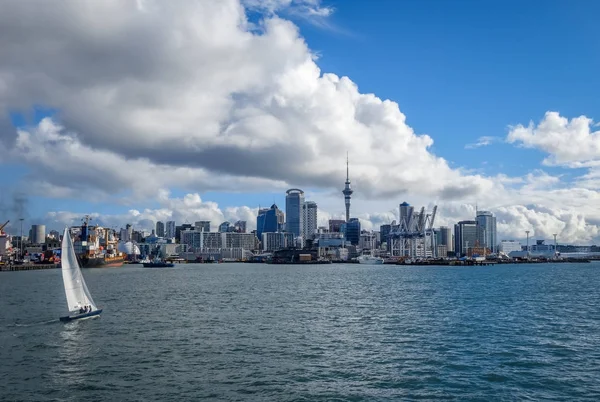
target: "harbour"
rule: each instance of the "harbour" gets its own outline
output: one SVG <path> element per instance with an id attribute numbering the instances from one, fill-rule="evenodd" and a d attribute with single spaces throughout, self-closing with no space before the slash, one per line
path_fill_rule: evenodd
<path id="1" fill-rule="evenodd" d="M 600 298 L 600 278 L 594 264 L 517 264 L 474 269 L 470 267 L 415 266 L 411 267 L 370 266 L 362 264 L 296 265 L 239 264 L 223 263 L 217 266 L 190 263 L 166 270 L 148 270 L 135 265 L 119 269 L 87 269 L 84 273 L 88 287 L 104 313 L 99 319 L 63 324 L 58 320 L 65 298 L 60 270 L 3 273 L 0 283 L 0 340 L 3 346 L 0 376 L 3 380 L 2 396 L 7 400 L 36 400 L 40 394 L 50 399 L 131 400 L 131 387 L 135 387 L 137 400 L 411 400 L 446 399 L 551 400 L 591 400 L 600 390 L 592 373 L 599 372 L 600 324 L 594 301 Z M 102 384 L 91 386 L 101 370 Z"/>

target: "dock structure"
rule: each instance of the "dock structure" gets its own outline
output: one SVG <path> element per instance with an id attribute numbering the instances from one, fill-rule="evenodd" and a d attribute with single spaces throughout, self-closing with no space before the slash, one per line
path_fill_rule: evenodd
<path id="1" fill-rule="evenodd" d="M 51 269 L 55 269 L 59 268 L 59 264 L 6 264 L 4 265 L 0 265 L 0 272 L 24 271 L 34 270 Z"/>

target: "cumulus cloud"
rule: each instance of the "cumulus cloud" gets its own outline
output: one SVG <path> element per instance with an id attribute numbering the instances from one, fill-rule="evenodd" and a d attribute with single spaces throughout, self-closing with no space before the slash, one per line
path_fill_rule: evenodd
<path id="1" fill-rule="evenodd" d="M 596 208 L 599 193 L 580 184 L 596 179 L 594 171 L 574 184 L 563 183 L 560 177 L 537 171 L 516 178 L 503 175 L 488 177 L 450 166 L 446 160 L 432 153 L 433 137 L 415 132 L 395 102 L 361 92 L 352 79 L 321 71 L 316 57 L 285 13 L 299 12 L 316 18 L 327 18 L 333 9 L 316 0 L 219 0 L 165 2 L 156 0 L 85 2 L 75 0 L 32 2 L 4 0 L 0 17 L 0 145 L 3 161 L 28 164 L 28 190 L 47 197 L 72 198 L 116 202 L 132 206 L 149 198 L 159 203 L 159 208 L 137 210 L 121 215 L 97 217 L 115 225 L 173 219 L 180 222 L 208 219 L 217 221 L 244 219 L 253 226 L 257 209 L 245 206 L 222 208 L 199 197 L 207 191 L 282 191 L 290 187 L 310 188 L 320 195 L 320 223 L 343 212 L 340 190 L 345 178 L 345 155 L 350 153 L 355 205 L 352 214 L 362 219 L 366 228 L 374 228 L 393 219 L 395 212 L 366 212 L 395 210 L 400 198 L 417 205 L 430 205 L 433 200 L 440 205 L 439 224 L 472 217 L 474 202 L 485 205 L 504 219 L 502 229 L 510 235 L 530 226 L 544 235 L 560 230 L 566 241 L 587 241 L 598 232 L 588 223 L 600 221 Z M 519 145 L 539 148 L 550 154 L 547 164 L 588 165 L 597 162 L 596 132 L 592 131 L 590 119 L 583 117 L 568 120 L 550 112 L 539 125 L 513 127 L 506 140 Z M 10 123 L 9 113 L 28 113 L 38 104 L 57 113 L 27 127 L 13 128 Z M 81 218 L 68 212 L 54 212 L 48 217 L 59 222 Z M 183 189 L 191 195 L 179 198 L 168 195 L 171 188 Z M 248 18 L 248 9 L 264 14 L 257 20 Z M 477 144 L 492 143 L 494 137 L 482 137 Z"/>
<path id="2" fill-rule="evenodd" d="M 0 47 L 4 50 L 0 68 L 0 82 L 5 90 L 5 110 L 25 110 L 36 103 L 59 110 L 55 120 L 73 137 L 70 150 L 81 149 L 115 161 L 119 158 L 152 168 L 164 166 L 193 170 L 202 176 L 218 174 L 235 177 L 259 178 L 276 184 L 283 182 L 298 186 L 327 188 L 343 182 L 345 152 L 352 156 L 354 181 L 361 185 L 363 193 L 388 198 L 409 191 L 455 196 L 456 192 L 477 193 L 490 184 L 483 178 L 466 176 L 448 166 L 447 162 L 428 151 L 433 142 L 430 136 L 416 134 L 395 102 L 381 99 L 372 94 L 362 94 L 349 78 L 321 72 L 312 53 L 293 24 L 275 15 L 262 19 L 260 32 L 249 30 L 245 9 L 235 0 L 166 3 L 143 1 L 143 11 L 132 2 L 103 2 L 92 7 L 79 1 L 32 3 L 7 1 L 0 16 Z M 39 157 L 43 181 L 59 174 L 46 157 Z M 153 184 L 161 188 L 169 178 L 157 174 Z M 302 6 L 320 7 L 318 2 L 303 1 Z M 275 9 L 290 2 L 269 2 Z M 193 191 L 192 179 L 186 187 Z"/>
<path id="3" fill-rule="evenodd" d="M 547 165 L 560 165 L 572 167 L 600 166 L 600 131 L 593 131 L 593 120 L 585 116 L 579 116 L 570 120 L 557 112 L 549 111 L 537 126 L 532 121 L 528 126 L 518 125 L 512 128 L 507 137 L 507 142 L 512 143 L 528 148 L 536 148 L 550 155 L 542 162 Z"/>

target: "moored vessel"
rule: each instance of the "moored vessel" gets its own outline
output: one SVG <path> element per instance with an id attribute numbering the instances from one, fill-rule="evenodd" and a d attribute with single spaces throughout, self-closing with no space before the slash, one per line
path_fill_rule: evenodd
<path id="1" fill-rule="evenodd" d="M 360 255 L 362 256 L 357 257 L 357 261 L 361 264 L 368 264 L 377 265 L 382 264 L 384 263 L 384 259 L 380 257 L 376 257 L 371 255 L 366 254 Z"/>
<path id="2" fill-rule="evenodd" d="M 170 263 L 160 259 L 158 257 L 151 261 L 146 261 L 142 262 L 144 268 L 163 268 L 174 267 L 175 265 L 174 263 Z"/>
<path id="3" fill-rule="evenodd" d="M 113 231 L 107 228 L 103 228 L 99 226 L 89 226 L 90 216 L 86 214 L 82 226 L 70 228 L 75 239 L 74 246 L 79 264 L 82 268 L 121 267 L 125 259 L 125 255 L 117 249 L 118 242 Z"/>

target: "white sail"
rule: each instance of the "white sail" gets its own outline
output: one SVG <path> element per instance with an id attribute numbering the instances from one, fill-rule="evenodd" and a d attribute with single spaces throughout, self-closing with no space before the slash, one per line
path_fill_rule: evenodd
<path id="1" fill-rule="evenodd" d="M 85 282 L 77 260 L 72 240 L 68 228 L 66 228 L 63 235 L 61 253 L 62 274 L 67 301 L 69 311 L 74 311 L 85 306 L 91 306 L 92 310 L 98 310 L 90 294 Z"/>

